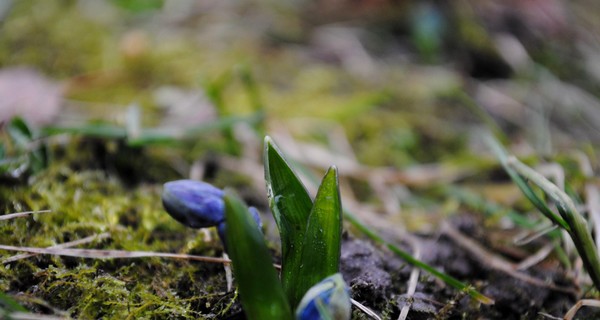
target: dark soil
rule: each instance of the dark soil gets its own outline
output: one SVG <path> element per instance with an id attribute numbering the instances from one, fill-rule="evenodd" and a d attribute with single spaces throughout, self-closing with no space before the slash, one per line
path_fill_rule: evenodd
<path id="1" fill-rule="evenodd" d="M 408 303 L 412 303 L 408 319 L 544 319 L 543 312 L 561 318 L 576 301 L 573 293 L 565 292 L 545 286 L 536 286 L 492 268 L 485 262 L 479 261 L 445 235 L 437 237 L 420 237 L 423 260 L 459 279 L 477 286 L 480 292 L 495 300 L 494 305 L 481 305 L 468 296 L 451 288 L 428 274 L 421 272 L 416 292 L 412 298 L 406 295 L 407 285 L 412 268 L 391 253 L 380 249 L 368 242 L 348 236 L 343 243 L 341 269 L 345 279 L 351 288 L 353 299 L 376 311 L 385 319 L 397 319 L 403 306 Z M 525 271 L 528 275 L 576 292 L 578 288 L 572 279 L 565 278 L 565 272 L 552 266 L 555 264 L 543 262 Z M 484 234 L 483 229 L 475 224 L 469 224 L 469 231 L 463 224 L 473 217 L 463 215 L 453 221 L 453 225 L 463 232 L 468 231 L 469 235 L 476 234 Z M 584 308 L 578 312 L 577 319 L 600 319 L 600 312 L 592 308 Z M 364 319 L 369 318 L 356 308 L 353 315 L 353 319 Z M 485 243 L 486 239 L 476 239 Z"/>

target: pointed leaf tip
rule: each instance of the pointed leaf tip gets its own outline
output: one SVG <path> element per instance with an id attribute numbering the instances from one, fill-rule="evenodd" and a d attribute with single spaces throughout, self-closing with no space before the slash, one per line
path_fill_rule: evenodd
<path id="1" fill-rule="evenodd" d="M 282 248 L 282 270 L 281 279 L 283 287 L 292 305 L 296 305 L 301 297 L 297 292 L 298 274 L 303 266 L 301 258 L 307 224 L 313 203 L 305 187 L 274 142 L 269 137 L 265 137 L 264 160 L 265 177 L 270 206 L 274 218 L 279 230 Z"/>
<path id="2" fill-rule="evenodd" d="M 299 269 L 298 280 L 295 284 L 297 288 L 292 303 L 297 303 L 309 288 L 328 276 L 339 272 L 339 264 L 341 252 L 342 211 L 337 172 L 336 166 L 331 166 L 323 178 L 318 191 L 311 211 L 308 220 L 304 240 L 304 245 L 302 253 L 302 262 L 303 268 Z"/>

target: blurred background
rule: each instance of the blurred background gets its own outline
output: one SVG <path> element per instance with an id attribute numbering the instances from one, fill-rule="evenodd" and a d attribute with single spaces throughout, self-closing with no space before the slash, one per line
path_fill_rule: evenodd
<path id="1" fill-rule="evenodd" d="M 128 107 L 135 104 L 139 110 L 141 127 L 161 128 L 173 135 L 181 129 L 233 115 L 246 116 L 258 111 L 264 112 L 264 130 L 286 129 L 295 137 L 313 140 L 335 127 L 343 131 L 362 164 L 403 167 L 416 162 L 428 162 L 459 155 L 476 127 L 487 125 L 481 117 L 489 117 L 515 142 L 521 142 L 543 154 L 562 147 L 598 142 L 598 100 L 600 73 L 597 4 L 590 1 L 529 0 L 497 1 L 340 1 L 200 1 L 184 0 L 16 1 L 4 0 L 0 8 L 1 29 L 0 48 L 0 122 L 19 114 L 34 126 L 71 126 L 99 120 L 124 125 Z"/>
<path id="2" fill-rule="evenodd" d="M 527 0 L 501 1 L 395 1 L 373 0 L 282 1 L 106 0 L 52 1 L 3 1 L 0 7 L 0 122 L 6 126 L 18 115 L 28 127 L 30 140 L 20 149 L 18 143 L 7 143 L 2 147 L 4 177 L 19 180 L 66 154 L 79 154 L 73 169 L 102 169 L 128 183 L 161 182 L 178 177 L 213 179 L 222 167 L 251 179 L 257 201 L 262 198 L 261 144 L 263 135 L 270 134 L 293 160 L 320 171 L 332 164 L 340 166 L 347 206 L 399 218 L 404 225 L 429 228 L 419 217 L 437 212 L 422 203 L 411 207 L 414 189 L 455 182 L 496 186 L 493 158 L 481 140 L 484 132 L 492 132 L 521 157 L 584 154 L 592 168 L 597 166 L 596 155 L 600 132 L 600 33 L 599 4 L 592 1 Z M 21 156 L 40 146 L 66 146 L 74 136 L 85 138 L 60 152 L 39 154 L 39 161 Z M 220 185 L 237 181 L 226 175 Z"/>
<path id="3" fill-rule="evenodd" d="M 489 153 L 480 140 L 483 131 L 492 131 L 517 153 L 547 156 L 575 149 L 583 150 L 593 157 L 600 137 L 600 81 L 599 5 L 592 1 L 526 0 L 502 1 L 400 1 L 366 0 L 289 1 L 97 0 L 63 1 L 2 1 L 0 8 L 0 123 L 5 123 L 20 115 L 44 140 L 62 144 L 61 133 L 115 139 L 129 146 L 158 146 L 170 169 L 187 177 L 195 160 L 209 161 L 216 153 L 259 162 L 262 136 L 269 133 L 295 160 L 322 169 L 335 162 L 342 174 L 361 181 L 349 186 L 349 193 L 363 202 L 391 192 L 382 186 L 391 183 L 407 186 L 463 179 L 489 164 L 482 155 Z M 164 166 L 152 178 L 154 166 L 126 165 L 127 158 L 104 156 L 110 154 L 140 154 L 97 145 L 92 155 L 102 168 L 113 167 L 133 181 L 166 179 Z M 398 208 L 385 200 L 378 204 L 394 214 Z M 254 166 L 245 170 L 261 179 Z M 392 198 L 401 198 L 404 191 L 396 190 Z M 219 160 L 218 166 L 237 166 Z"/>

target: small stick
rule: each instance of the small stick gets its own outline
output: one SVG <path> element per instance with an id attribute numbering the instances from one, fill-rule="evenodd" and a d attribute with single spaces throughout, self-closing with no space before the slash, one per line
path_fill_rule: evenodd
<path id="1" fill-rule="evenodd" d="M 46 254 L 86 258 L 104 259 L 117 258 L 130 258 L 153 257 L 184 259 L 214 263 L 230 264 L 231 260 L 227 259 L 211 257 L 184 254 L 166 253 L 157 252 L 139 251 L 111 250 L 83 249 L 46 248 L 24 247 L 8 246 L 6 245 L 0 245 L 0 250 L 15 251 L 21 251 L 38 254 Z"/>
<path id="2" fill-rule="evenodd" d="M 35 211 L 30 211 L 14 213 L 3 215 L 0 216 L 0 221 L 3 220 L 7 220 L 15 218 L 27 216 L 38 213 L 48 213 L 53 211 L 51 210 L 39 210 Z"/>
<path id="3" fill-rule="evenodd" d="M 68 248 L 91 242 L 97 240 L 101 240 L 110 237 L 110 233 L 106 232 L 100 234 L 86 237 L 81 239 L 52 246 L 48 247 L 48 249 Z M 4 264 L 31 257 L 37 255 L 36 253 L 23 253 L 25 254 L 20 254 L 12 256 L 13 257 L 8 257 L 1 262 Z"/>
<path id="4" fill-rule="evenodd" d="M 8 319 L 19 320 L 65 320 L 70 318 L 63 317 L 59 317 L 48 315 L 31 313 L 27 312 L 13 312 L 7 314 L 8 318 Z"/>
<path id="5" fill-rule="evenodd" d="M 224 268 L 226 281 L 227 285 L 227 292 L 229 292 L 232 290 L 233 284 L 233 278 L 232 269 L 230 264 L 224 264 Z M 222 258 L 229 260 L 229 255 L 228 257 L 227 253 L 223 252 Z"/>
<path id="6" fill-rule="evenodd" d="M 532 235 L 528 230 L 527 234 L 521 235 L 517 237 L 513 240 L 513 244 L 520 246 L 527 244 L 547 234 L 552 231 L 558 227 L 559 226 L 553 224 L 549 226 L 543 226 L 543 228 L 539 230 L 534 230 L 534 232 Z"/>
<path id="7" fill-rule="evenodd" d="M 597 308 L 600 308 L 600 300 L 587 299 L 583 299 L 581 300 L 580 300 L 565 314 L 564 319 L 567 320 L 572 320 L 580 308 L 584 306 L 589 306 Z"/>
<path id="8" fill-rule="evenodd" d="M 412 298 L 416 290 L 418 282 L 420 271 L 419 273 L 419 268 L 413 267 L 409 279 L 407 293 L 408 298 Z M 409 302 L 404 305 L 401 310 L 398 320 L 405 320 L 407 317 L 412 304 L 413 303 Z M 417 259 L 421 259 L 421 254 L 420 245 L 415 241 L 411 241 L 411 245 L 412 245 L 414 249 L 413 256 Z M 410 302 L 412 299 L 409 299 Z"/>
<path id="9" fill-rule="evenodd" d="M 548 283 L 540 279 L 532 277 L 524 273 L 515 270 L 516 268 L 515 264 L 509 262 L 489 252 L 484 248 L 473 240 L 469 238 L 461 233 L 448 223 L 444 222 L 441 227 L 441 231 L 452 239 L 453 241 L 473 255 L 477 260 L 491 268 L 502 272 L 515 278 L 535 286 L 547 288 L 556 291 L 571 294 L 577 297 L 577 292 L 575 289 L 558 286 L 552 283 Z"/>
<path id="10" fill-rule="evenodd" d="M 372 318 L 378 320 L 382 320 L 376 313 L 367 307 L 363 305 L 357 301 L 353 299 L 351 299 L 351 303 L 366 314 Z"/>
<path id="11" fill-rule="evenodd" d="M 551 253 L 555 246 L 555 243 L 550 242 L 544 246 L 534 254 L 523 260 L 517 264 L 515 269 L 521 271 L 525 270 L 537 264 L 543 260 Z"/>

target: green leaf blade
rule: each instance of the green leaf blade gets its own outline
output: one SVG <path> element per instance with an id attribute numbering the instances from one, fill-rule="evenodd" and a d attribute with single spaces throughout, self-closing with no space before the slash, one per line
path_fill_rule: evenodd
<path id="1" fill-rule="evenodd" d="M 247 208 L 238 198 L 227 190 L 224 197 L 226 221 L 227 225 L 226 232 L 228 244 L 228 252 L 233 262 L 234 272 L 239 288 L 242 304 L 247 317 L 252 320 L 292 319 L 291 309 L 279 281 L 277 273 L 272 264 L 272 260 L 262 234 Z"/>
<path id="2" fill-rule="evenodd" d="M 325 175 L 320 186 L 311 212 L 308 221 L 302 254 L 302 262 L 300 271 L 294 279 L 294 299 L 291 303 L 295 307 L 309 289 L 327 277 L 332 275 L 338 272 L 341 252 L 342 214 L 341 202 L 339 188 L 337 168 L 333 165 Z"/>
<path id="3" fill-rule="evenodd" d="M 567 231 L 572 239 L 585 267 L 593 281 L 596 288 L 600 289 L 600 258 L 592 236 L 588 229 L 587 223 L 584 217 L 580 214 L 571 198 L 562 190 L 543 176 L 514 157 L 511 157 L 507 165 L 521 176 L 525 177 L 540 188 L 551 198 L 556 202 L 556 206 L 561 216 L 567 225 Z"/>
<path id="4" fill-rule="evenodd" d="M 568 231 L 570 230 L 570 226 L 563 218 L 552 211 L 546 204 L 533 190 L 525 180 L 521 177 L 509 163 L 509 155 L 502 145 L 492 136 L 486 136 L 487 142 L 490 147 L 511 179 L 518 187 L 527 199 L 543 214 L 554 223 L 558 225 L 562 228 Z"/>
<path id="5" fill-rule="evenodd" d="M 387 242 L 376 232 L 363 223 L 352 213 L 346 210 L 343 217 L 362 233 L 375 242 L 386 247 L 396 255 L 404 260 L 408 263 L 425 271 L 443 281 L 454 288 L 465 292 L 474 299 L 484 304 L 494 304 L 494 300 L 482 294 L 470 286 L 447 274 L 437 270 L 432 266 L 415 258 L 409 253 L 404 251 L 395 245 Z"/>
<path id="6" fill-rule="evenodd" d="M 265 167 L 265 176 L 270 206 L 279 230 L 282 244 L 282 268 L 281 279 L 283 288 L 291 304 L 295 300 L 295 279 L 300 271 L 302 263 L 301 259 L 306 229 L 313 203 L 305 187 L 286 161 L 281 152 L 268 135 L 265 139 L 264 159 Z"/>

